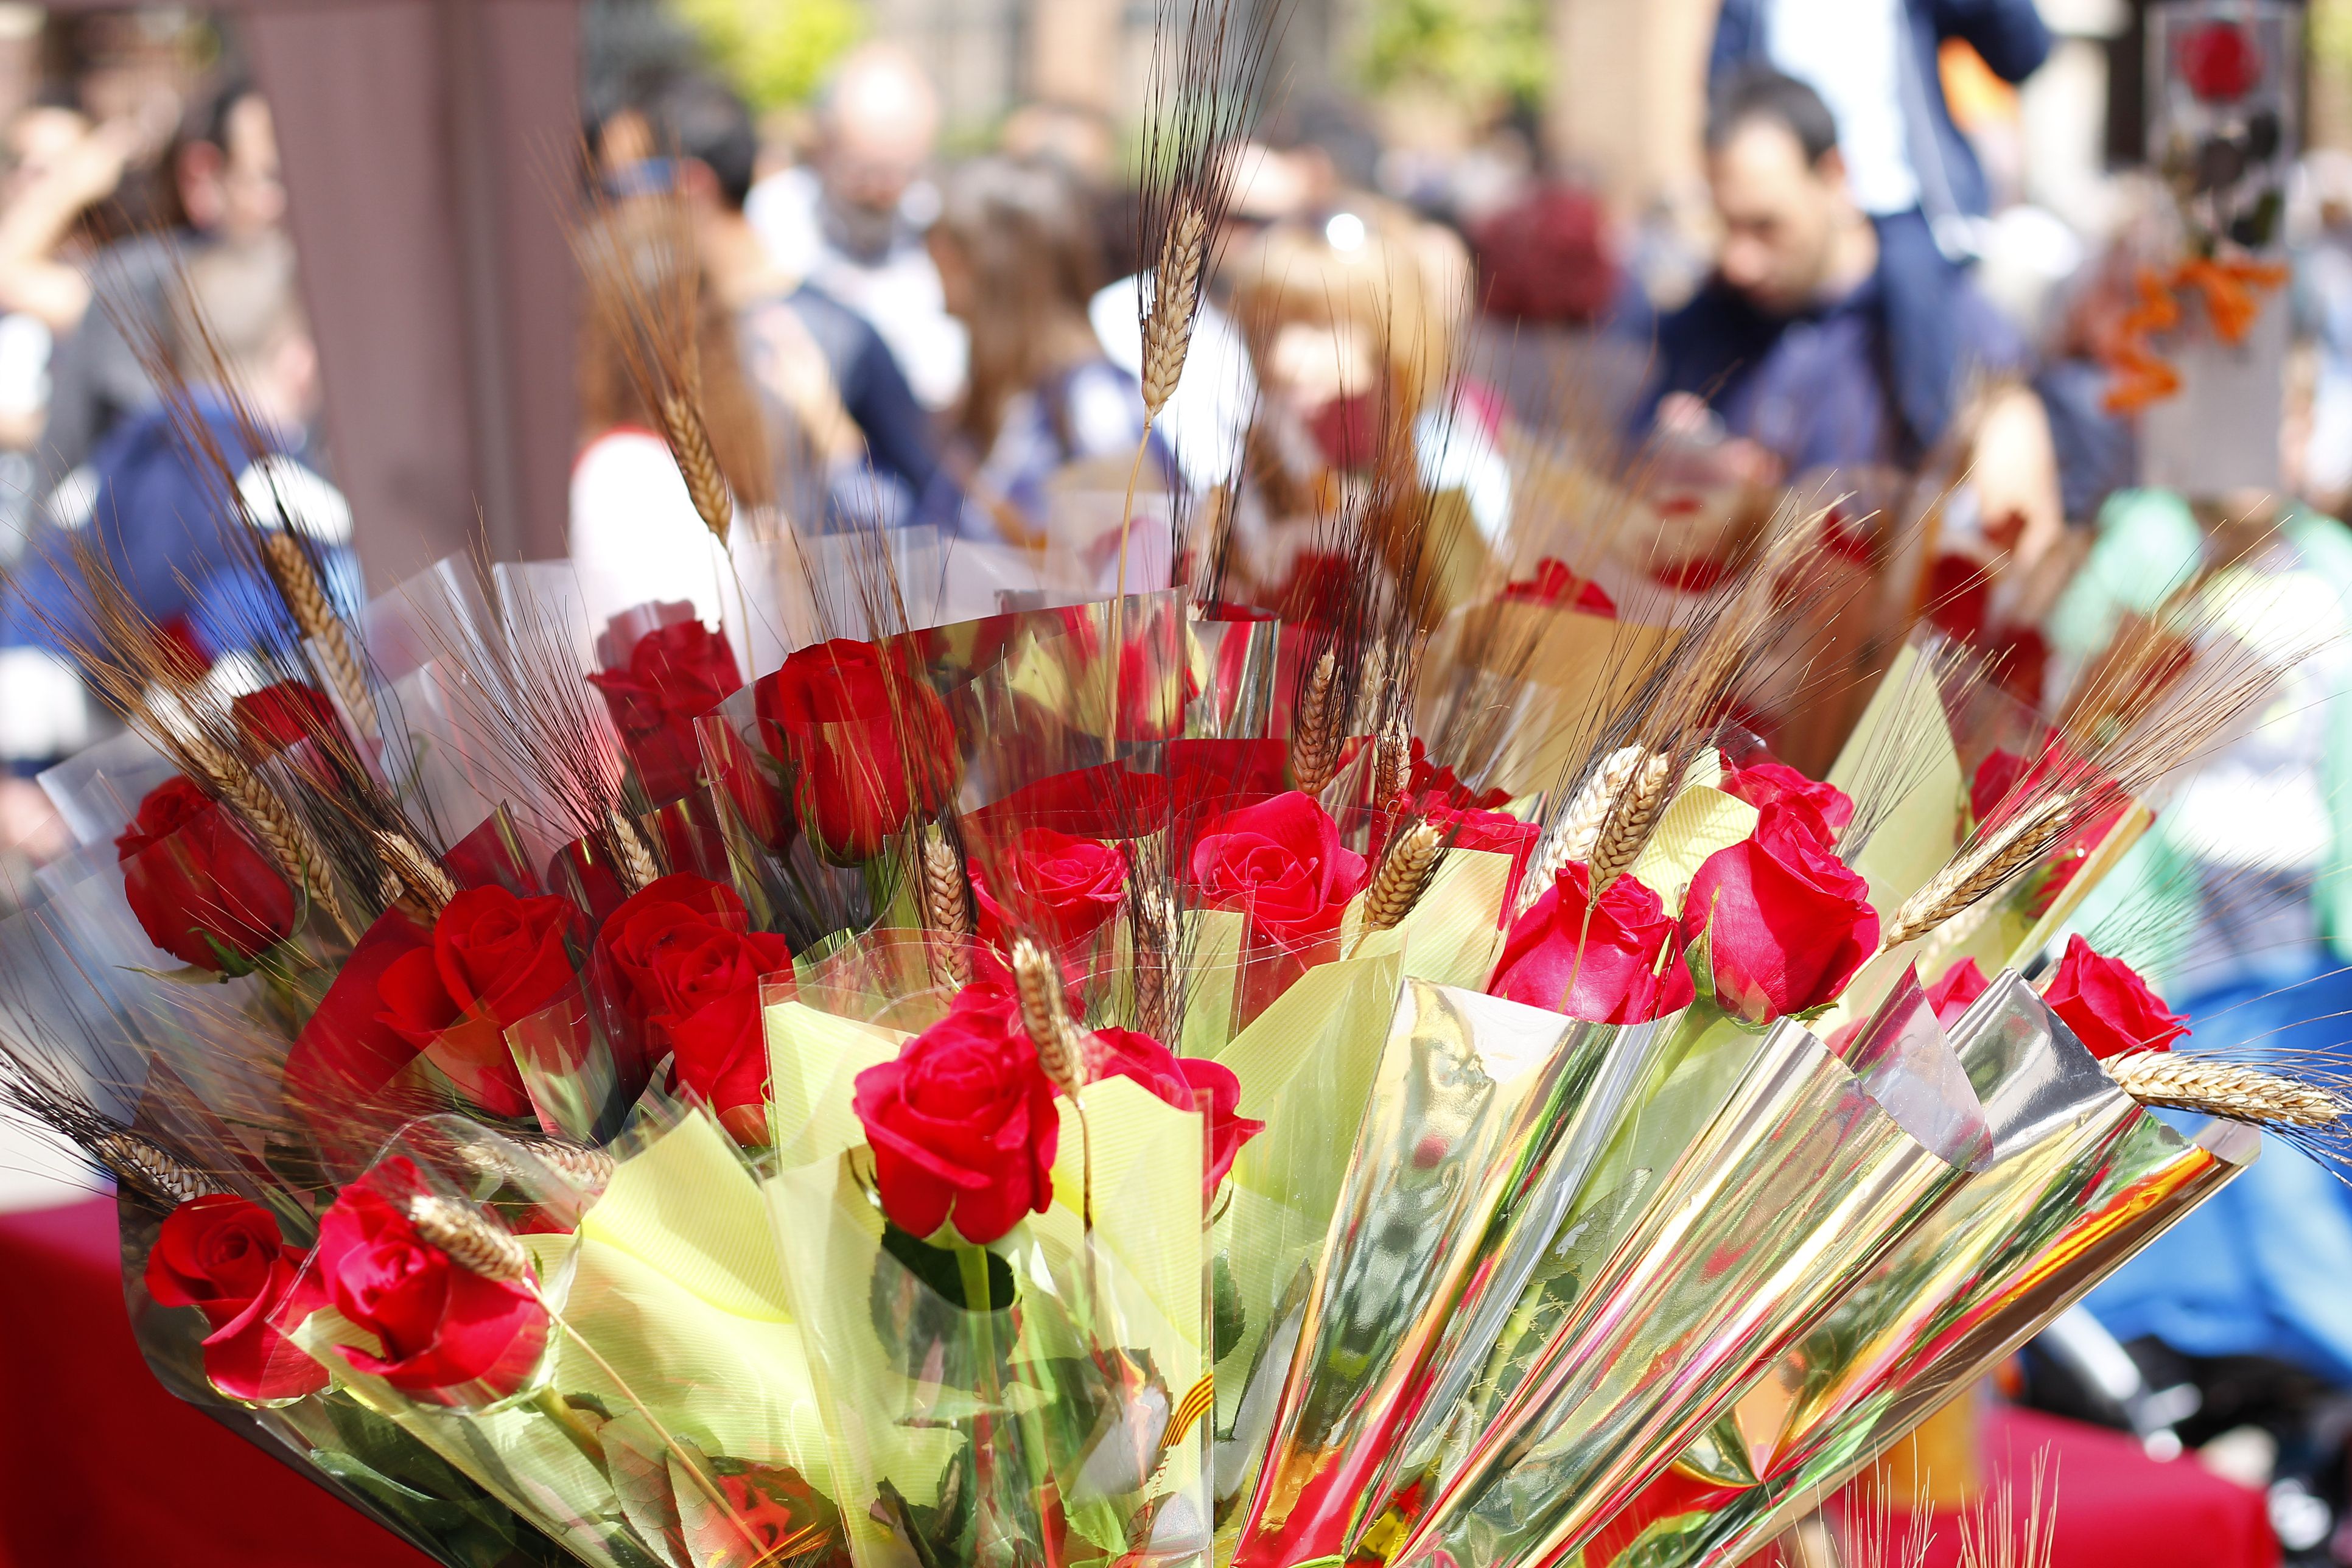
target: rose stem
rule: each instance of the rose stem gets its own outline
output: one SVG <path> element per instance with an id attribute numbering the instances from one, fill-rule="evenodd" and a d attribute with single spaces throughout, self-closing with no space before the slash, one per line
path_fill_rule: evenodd
<path id="1" fill-rule="evenodd" d="M 650 1425 L 707 1496 L 741 1536 L 751 1553 L 751 1562 L 757 1564 L 769 1553 L 716 1483 L 600 1352 L 557 1310 L 534 1280 L 527 1276 L 520 1283 L 558 1328 L 569 1336 Z"/>
<path id="2" fill-rule="evenodd" d="M 1123 663 L 1123 607 L 1126 595 L 1125 576 L 1132 530 L 1132 504 L 1152 430 L 1154 414 L 1148 409 L 1127 482 L 1118 523 L 1120 537 L 1113 587 L 1113 606 L 1110 625 L 1111 679 L 1106 708 L 1104 736 L 1106 763 L 1115 761 L 1115 740 Z"/>
<path id="3" fill-rule="evenodd" d="M 992 1296 L 988 1277 L 989 1253 L 985 1247 L 966 1243 L 954 1246 L 966 1311 L 968 1341 L 974 1358 L 975 1405 L 972 1439 L 976 1496 L 986 1497 L 988 1478 L 982 1473 L 992 1453 L 992 1418 L 989 1410 L 996 1396 L 992 1327 Z"/>

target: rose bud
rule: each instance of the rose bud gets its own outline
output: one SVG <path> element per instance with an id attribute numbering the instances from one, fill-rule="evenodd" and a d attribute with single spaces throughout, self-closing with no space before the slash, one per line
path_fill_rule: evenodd
<path id="1" fill-rule="evenodd" d="M 458 892 L 435 921 L 431 947 L 404 954 L 387 966 L 377 984 L 383 1021 L 419 1051 L 430 1057 L 467 1096 L 498 1116 L 528 1114 L 531 1104 L 504 1035 L 508 1027 L 553 1004 L 569 991 L 576 980 L 565 940 L 576 928 L 577 911 L 568 900 L 552 897 L 520 897 L 494 885 Z"/>
<path id="2" fill-rule="evenodd" d="M 1208 1121 L 1203 1197 L 1206 1204 L 1229 1172 L 1241 1148 L 1265 1127 L 1263 1121 L 1237 1116 L 1240 1083 L 1231 1069 L 1207 1058 L 1177 1057 L 1163 1044 L 1147 1034 L 1113 1027 L 1095 1031 L 1094 1072 L 1099 1077 L 1125 1077 L 1145 1087 L 1170 1105 L 1188 1110 L 1199 1109 L 1201 1097 L 1205 1096 Z"/>
<path id="3" fill-rule="evenodd" d="M 1938 1024 L 1948 1030 L 1990 985 L 1975 959 L 1969 958 L 1949 968 L 1935 982 L 1925 988 L 1926 998 L 1933 1009 Z"/>
<path id="4" fill-rule="evenodd" d="M 1834 785 L 1812 780 L 1787 765 L 1769 761 L 1726 771 L 1721 784 L 1722 791 L 1761 810 L 1769 804 L 1781 803 L 1803 814 L 1824 846 L 1834 846 L 1838 835 L 1851 824 L 1854 808 L 1852 800 Z"/>
<path id="5" fill-rule="evenodd" d="M 907 1042 L 897 1058 L 857 1074 L 853 1104 L 874 1153 L 877 1183 L 886 1214 L 898 1227 L 921 1238 L 950 1221 L 965 1241 L 982 1247 L 1003 1237 L 1031 1212 L 1045 1213 L 1052 1200 L 1050 1173 L 1058 1145 L 1059 1120 L 1054 1091 L 1012 996 L 993 988 L 966 988 L 938 1024 Z"/>
<path id="6" fill-rule="evenodd" d="M 917 812 L 935 812 L 952 790 L 957 764 L 954 733 L 945 706 L 927 682 L 898 666 L 873 643 L 836 639 L 798 650 L 757 684 L 755 704 L 773 752 L 792 768 L 793 807 L 812 842 L 830 861 L 849 866 L 876 858 L 886 840 Z"/>
<path id="7" fill-rule="evenodd" d="M 1588 868 L 1571 862 L 1511 928 L 1488 990 L 1494 995 L 1558 1012 L 1589 1022 L 1624 1025 L 1645 1022 L 1689 1005 L 1696 991 L 1680 956 L 1675 924 L 1657 894 L 1629 874 L 1619 876 L 1595 902 L 1590 899 Z"/>
<path id="8" fill-rule="evenodd" d="M 971 868 L 981 938 L 1001 947 L 1010 941 L 1005 900 L 1011 903 L 1011 925 L 1028 928 L 1058 948 L 1084 943 L 1116 916 L 1125 898 L 1127 861 L 1116 848 L 1097 838 L 1076 837 L 1045 828 L 1030 828 L 1018 835 L 1002 857 L 1005 902 L 994 895 L 976 864 Z"/>
<path id="9" fill-rule="evenodd" d="M 143 797 L 134 820 L 115 841 L 127 900 L 150 941 L 184 963 L 215 973 L 242 969 L 266 950 L 289 937 L 294 926 L 295 904 L 293 890 L 275 868 L 230 822 L 226 813 L 184 777 L 173 776 Z"/>
<path id="10" fill-rule="evenodd" d="M 624 745 L 651 798 L 658 803 L 675 799 L 695 788 L 702 754 L 696 722 L 744 684 L 727 638 L 693 619 L 655 629 L 636 640 L 625 669 L 598 671 L 586 678 L 602 692 Z"/>
<path id="11" fill-rule="evenodd" d="M 1813 1011 L 1832 1002 L 1877 947 L 1880 920 L 1869 902 L 1866 880 L 1845 866 L 1814 832 L 1812 813 L 1777 800 L 1763 808 L 1751 837 L 1715 853 L 1701 865 L 1686 894 L 1681 921 L 1685 947 L 1692 955 L 1705 953 L 1717 1001 L 1726 1013 L 1757 1025 Z"/>
<path id="12" fill-rule="evenodd" d="M 309 1289 L 379 1342 L 376 1353 L 348 1345 L 336 1348 L 355 1369 L 414 1394 L 459 1394 L 493 1400 L 516 1392 L 529 1380 L 545 1348 L 548 1317 L 525 1282 L 492 1279 L 466 1268 L 421 1237 L 402 1205 L 379 1186 L 424 1192 L 420 1172 L 404 1157 L 385 1162 L 367 1182 L 345 1187 L 321 1219 L 315 1280 Z"/>
<path id="13" fill-rule="evenodd" d="M 212 1331 L 202 1342 L 205 1376 L 229 1397 L 257 1403 L 290 1400 L 319 1390 L 329 1382 L 326 1368 L 287 1340 L 272 1321 L 299 1278 L 303 1250 L 285 1245 L 276 1219 L 259 1205 L 237 1196 L 210 1194 L 180 1205 L 162 1223 L 142 1277 L 149 1295 L 163 1307 L 199 1309 Z"/>
<path id="14" fill-rule="evenodd" d="M 2169 1050 L 2172 1041 L 2190 1032 L 2188 1019 L 2170 1011 L 2131 967 L 2118 960 L 2096 954 L 2079 934 L 2071 935 L 2062 958 L 2042 993 L 2043 1000 L 2095 1058 L 2104 1058 L 2134 1052 Z"/>

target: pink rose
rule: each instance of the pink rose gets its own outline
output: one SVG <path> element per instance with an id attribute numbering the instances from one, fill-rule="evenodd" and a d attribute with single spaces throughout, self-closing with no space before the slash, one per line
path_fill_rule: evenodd
<path id="1" fill-rule="evenodd" d="M 2133 969 L 2120 961 L 2096 954 L 2078 933 L 2071 936 L 2060 963 L 2042 991 L 2043 1000 L 2088 1050 L 2101 1059 L 2129 1053 L 2168 1050 L 2173 1041 L 2189 1032 L 2188 1019 L 2170 1011 Z"/>
<path id="2" fill-rule="evenodd" d="M 1814 831 L 1812 812 L 1777 801 L 1764 807 L 1751 837 L 1710 856 L 1700 867 L 1685 896 L 1681 929 L 1691 953 L 1704 953 L 1717 1001 L 1727 1013 L 1758 1025 L 1821 1008 L 1833 1000 L 1877 948 L 1881 922 L 1868 900 L 1868 882 L 1842 863 Z"/>
<path id="3" fill-rule="evenodd" d="M 1511 928 L 1488 990 L 1493 994 L 1591 1022 L 1622 1025 L 1645 1022 L 1688 1005 L 1696 992 L 1681 957 L 1675 925 L 1657 894 L 1630 874 L 1619 876 L 1595 902 L 1590 900 L 1589 872 L 1584 865 L 1571 862 Z"/>

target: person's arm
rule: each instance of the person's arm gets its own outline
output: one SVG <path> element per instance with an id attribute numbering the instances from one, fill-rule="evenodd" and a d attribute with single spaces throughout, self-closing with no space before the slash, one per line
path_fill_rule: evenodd
<path id="1" fill-rule="evenodd" d="M 868 454 L 877 469 L 899 479 L 919 498 L 929 491 L 940 466 L 937 439 L 929 416 L 913 393 L 911 386 L 877 331 L 860 319 L 856 341 L 841 389 L 844 405 L 866 437 Z"/>
<path id="2" fill-rule="evenodd" d="M 1936 39 L 1959 38 L 1970 45 L 1996 75 L 2011 83 L 2021 82 L 2044 63 L 2052 47 L 2052 37 L 2033 0 L 1930 0 Z"/>

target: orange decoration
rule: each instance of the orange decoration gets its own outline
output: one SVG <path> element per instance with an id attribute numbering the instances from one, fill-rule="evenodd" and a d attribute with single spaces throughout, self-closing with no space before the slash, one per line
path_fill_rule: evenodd
<path id="1" fill-rule="evenodd" d="M 2115 377 L 2102 403 L 2109 413 L 2130 413 L 2177 394 L 2182 383 L 2179 370 L 2156 351 L 2150 337 L 2175 329 L 2180 321 L 2179 292 L 2193 289 L 2200 294 L 2217 339 L 2232 346 L 2243 342 L 2263 308 L 2260 294 L 2284 286 L 2289 275 L 2286 266 L 2240 258 L 2192 258 L 2179 264 L 2168 276 L 2144 265 L 2136 271 L 2138 302 L 2122 317 L 2118 341 L 2102 356 Z"/>

